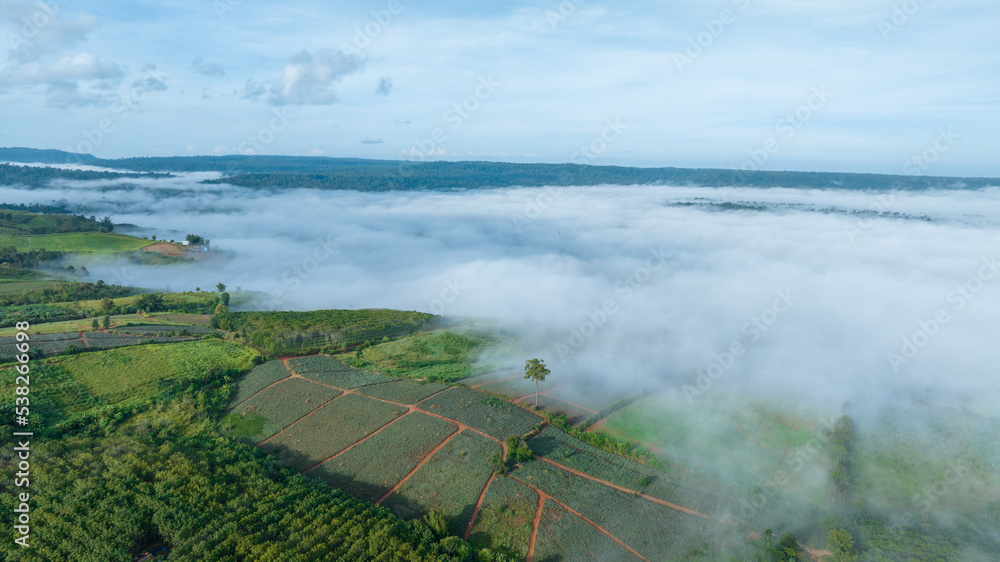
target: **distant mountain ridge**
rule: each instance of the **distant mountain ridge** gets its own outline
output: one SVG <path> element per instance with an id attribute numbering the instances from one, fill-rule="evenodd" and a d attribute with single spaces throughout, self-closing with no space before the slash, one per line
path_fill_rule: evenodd
<path id="1" fill-rule="evenodd" d="M 867 190 L 976 189 L 1000 185 L 1000 178 L 916 176 L 825 172 L 771 171 L 748 171 L 727 169 L 647 168 L 574 164 L 534 164 L 470 161 L 443 161 L 421 162 L 322 157 L 247 155 L 124 158 L 120 159 L 103 159 L 87 154 L 25 148 L 0 148 L 0 161 L 55 164 L 84 164 L 131 172 L 197 172 L 212 171 L 222 173 L 225 177 L 201 183 L 223 183 L 252 188 L 276 189 L 295 188 L 371 191 L 461 189 L 516 187 L 659 184 L 668 185 L 717 187 L 721 186 Z"/>

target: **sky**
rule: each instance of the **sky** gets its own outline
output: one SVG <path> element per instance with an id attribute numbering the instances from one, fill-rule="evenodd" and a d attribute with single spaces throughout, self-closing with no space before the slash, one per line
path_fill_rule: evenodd
<path id="1" fill-rule="evenodd" d="M 392 159 L 486 160 L 1000 177 L 996 131 L 1000 129 L 1000 9 L 994 0 L 844 0 L 833 4 L 800 0 L 640 1 L 610 3 L 582 0 L 458 2 L 391 0 L 349 2 L 224 0 L 138 2 L 50 0 L 1 0 L 0 11 L 0 145 L 54 148 L 111 157 L 258 153 Z"/>

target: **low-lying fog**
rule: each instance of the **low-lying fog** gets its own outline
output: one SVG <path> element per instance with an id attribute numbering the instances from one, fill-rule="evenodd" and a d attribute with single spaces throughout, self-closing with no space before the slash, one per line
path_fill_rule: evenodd
<path id="1" fill-rule="evenodd" d="M 49 189 L 0 188 L 0 201 L 14 203 L 70 202 L 80 214 L 103 216 L 142 227 L 134 233 L 181 240 L 187 232 L 203 235 L 229 259 L 179 266 L 142 266 L 123 260 L 85 258 L 92 280 L 174 290 L 214 287 L 217 282 L 266 294 L 261 307 L 283 309 L 386 307 L 491 319 L 526 336 L 526 354 L 543 357 L 559 376 L 597 378 L 630 388 L 681 388 L 696 402 L 703 391 L 817 399 L 836 408 L 847 399 L 857 407 L 915 393 L 980 411 L 997 403 L 1000 329 L 1000 189 L 883 193 L 816 190 L 618 186 L 375 193 L 294 190 L 271 192 L 196 183 L 215 174 L 186 174 L 174 179 L 115 182 L 56 183 Z"/>

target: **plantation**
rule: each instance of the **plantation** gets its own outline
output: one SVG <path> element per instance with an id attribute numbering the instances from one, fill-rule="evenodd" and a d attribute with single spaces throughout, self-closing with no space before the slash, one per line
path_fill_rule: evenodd
<path id="1" fill-rule="evenodd" d="M 349 447 L 405 413 L 407 409 L 355 395 L 343 395 L 293 424 L 280 434 L 261 445 L 262 449 L 269 452 L 278 452 L 278 457 L 298 471 L 305 471 Z"/>
<path id="2" fill-rule="evenodd" d="M 693 540 L 707 529 L 722 536 L 726 530 L 724 526 L 706 518 L 688 514 L 571 474 L 546 463 L 535 462 L 526 464 L 515 472 L 514 476 L 552 496 L 594 523 L 607 531 L 648 559 L 660 559 L 685 555 L 694 547 Z"/>
<path id="3" fill-rule="evenodd" d="M 434 509 L 451 519 L 451 531 L 458 536 L 462 536 L 469 525 L 476 502 L 495 468 L 489 461 L 493 454 L 502 452 L 501 446 L 497 443 L 478 435 L 466 431 L 458 434 L 416 471 L 413 475 L 382 503 L 399 517 L 410 518 Z"/>
<path id="4" fill-rule="evenodd" d="M 264 422 L 258 433 L 251 440 L 258 443 L 269 438 L 327 402 L 339 396 L 341 392 L 300 379 L 289 378 L 261 392 L 234 408 L 233 413 L 246 417 L 259 416 L 263 418 Z"/>
<path id="5" fill-rule="evenodd" d="M 398 380 L 396 381 L 361 387 L 357 391 L 362 394 L 376 398 L 403 404 L 414 404 L 448 388 L 448 386 L 444 384 L 406 380 Z"/>
<path id="6" fill-rule="evenodd" d="M 318 372 L 328 372 L 355 371 L 356 369 L 347 365 L 335 358 L 324 355 L 309 356 L 293 358 L 288 360 L 288 365 L 291 370 L 298 374 L 302 374 Z"/>
<path id="7" fill-rule="evenodd" d="M 379 309 L 373 310 L 328 310 L 305 312 L 228 312 L 213 318 L 213 326 L 227 331 L 238 332 L 251 344 L 269 355 L 301 355 L 329 349 L 343 351 L 365 343 L 371 343 L 387 338 L 394 338 L 413 333 L 425 327 L 437 317 L 430 314 Z"/>
<path id="8" fill-rule="evenodd" d="M 467 388 L 453 387 L 418 403 L 422 409 L 456 420 L 497 439 L 504 439 L 512 435 L 525 435 L 543 421 L 538 416 L 508 402 Z"/>
<path id="9" fill-rule="evenodd" d="M 312 381 L 342 389 L 353 389 L 370 385 L 391 382 L 398 380 L 393 377 L 365 372 L 360 370 L 352 369 L 353 370 L 325 372 L 312 372 L 301 375 L 302 377 Z"/>
<path id="10" fill-rule="evenodd" d="M 70 233 L 24 236 L 0 235 L 0 247 L 14 247 L 19 251 L 40 250 L 65 252 L 70 253 L 99 253 L 103 254 L 129 252 L 136 251 L 152 244 L 151 241 L 126 235 L 94 232 L 85 233 Z"/>
<path id="11" fill-rule="evenodd" d="M 415 411 L 400 418 L 370 438 L 312 471 L 307 475 L 319 477 L 332 486 L 346 491 L 356 497 L 377 501 L 387 494 L 400 480 L 414 469 L 440 443 L 459 429 L 454 424 Z M 392 451 L 393 462 L 385 462 L 386 451 Z"/>
<path id="12" fill-rule="evenodd" d="M 217 331 L 205 326 L 181 326 L 162 324 L 142 324 L 130 326 L 127 325 L 114 328 L 114 332 L 135 335 L 204 335 L 214 333 Z"/>
<path id="13" fill-rule="evenodd" d="M 26 321 L 32 324 L 47 322 L 54 322 L 79 319 L 83 316 L 76 311 L 56 306 L 41 304 L 31 304 L 18 306 L 6 306 L 0 307 L 0 327 L 8 327 L 13 326 L 18 322 Z"/>
<path id="14" fill-rule="evenodd" d="M 273 360 L 257 366 L 253 368 L 250 372 L 244 375 L 235 385 L 235 390 L 232 395 L 231 403 L 237 405 L 248 399 L 256 393 L 273 384 L 281 380 L 290 376 L 289 372 L 281 361 Z"/>
<path id="15" fill-rule="evenodd" d="M 545 501 L 536 539 L 533 560 L 639 560 L 636 556 L 590 524 L 551 501 Z"/>
<path id="16" fill-rule="evenodd" d="M 476 548 L 487 548 L 522 558 L 527 556 L 539 496 L 529 487 L 509 477 L 496 476 L 492 481 L 484 497 L 469 537 L 470 543 Z M 545 560 L 544 555 L 535 559 Z"/>

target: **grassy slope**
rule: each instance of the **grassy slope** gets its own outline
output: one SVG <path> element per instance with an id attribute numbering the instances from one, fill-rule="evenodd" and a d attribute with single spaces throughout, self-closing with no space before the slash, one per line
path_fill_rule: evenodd
<path id="1" fill-rule="evenodd" d="M 16 236 L 4 235 L 0 236 L 0 246 L 14 246 L 19 251 L 38 250 L 57 251 L 77 253 L 118 253 L 135 251 L 153 244 L 150 240 L 125 235 L 89 232 L 85 233 L 51 234 L 27 236 Z"/>
<path id="2" fill-rule="evenodd" d="M 410 378 L 440 382 L 456 381 L 482 372 L 486 367 L 475 365 L 480 351 L 493 339 L 485 333 L 453 329 L 418 333 L 414 335 L 383 343 L 364 349 L 361 353 L 359 364 L 357 354 L 346 353 L 336 356 L 341 360 L 364 369 Z"/>

